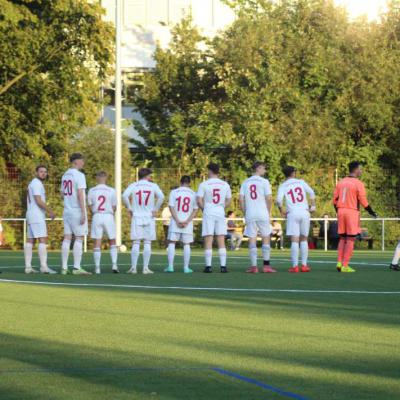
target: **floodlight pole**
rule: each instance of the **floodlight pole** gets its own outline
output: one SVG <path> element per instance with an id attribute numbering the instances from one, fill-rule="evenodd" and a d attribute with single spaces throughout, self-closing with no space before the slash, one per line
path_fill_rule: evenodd
<path id="1" fill-rule="evenodd" d="M 122 172 L 121 174 L 122 162 L 121 158 L 122 142 L 121 122 L 122 114 L 122 100 L 121 69 L 121 24 L 122 20 L 121 9 L 121 0 L 116 0 L 115 25 L 116 32 L 115 53 L 115 183 L 114 183 L 117 196 L 117 207 L 115 216 L 116 218 L 116 245 L 121 246 L 121 232 L 122 200 L 121 193 L 122 189 L 121 184 Z"/>

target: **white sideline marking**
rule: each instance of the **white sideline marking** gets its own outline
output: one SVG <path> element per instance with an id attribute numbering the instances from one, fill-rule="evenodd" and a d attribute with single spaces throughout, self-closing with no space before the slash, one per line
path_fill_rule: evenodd
<path id="1" fill-rule="evenodd" d="M 80 287 L 103 287 L 120 288 L 143 289 L 180 290 L 204 291 L 249 292 L 273 292 L 296 293 L 308 293 L 331 294 L 372 294 L 395 295 L 399 295 L 400 291 L 373 291 L 351 290 L 323 290 L 301 289 L 279 289 L 257 288 L 231 288 L 209 287 L 195 287 L 173 286 L 138 285 L 116 284 L 77 283 L 56 282 L 34 281 L 6 279 L 0 279 L 0 282 L 7 283 L 17 283 L 43 285 L 67 286 Z"/>

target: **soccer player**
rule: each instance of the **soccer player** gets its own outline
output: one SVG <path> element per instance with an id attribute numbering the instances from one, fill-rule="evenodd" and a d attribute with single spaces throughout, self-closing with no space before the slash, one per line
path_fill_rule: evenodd
<path id="1" fill-rule="evenodd" d="M 84 174 L 80 171 L 84 166 L 84 157 L 79 153 L 73 153 L 70 157 L 71 167 L 63 174 L 61 182 L 61 193 L 64 203 L 63 221 L 64 223 L 64 239 L 62 243 L 62 268 L 61 272 L 64 276 L 69 273 L 68 266 L 68 260 L 72 236 L 76 236 L 73 248 L 73 254 L 74 264 L 72 273 L 76 275 L 91 275 L 91 273 L 81 268 L 81 262 L 83 250 L 83 240 L 88 230 L 87 225 L 86 202 L 86 179 Z"/>
<path id="2" fill-rule="evenodd" d="M 310 272 L 311 268 L 308 265 L 308 238 L 310 226 L 310 214 L 316 211 L 315 199 L 315 194 L 312 188 L 303 180 L 296 178 L 296 169 L 292 166 L 286 166 L 283 170 L 286 180 L 279 186 L 277 198 L 277 203 L 282 217 L 287 218 L 286 227 L 286 234 L 291 237 L 291 254 L 292 266 L 288 271 L 292 273 L 305 272 Z M 299 249 L 301 254 L 301 268 L 298 267 Z M 286 213 L 283 209 L 283 203 L 284 199 L 286 204 Z M 307 199 L 308 194 L 311 204 L 310 208 Z"/>
<path id="3" fill-rule="evenodd" d="M 27 210 L 26 217 L 28 226 L 27 241 L 24 246 L 25 266 L 25 273 L 28 274 L 37 273 L 38 271 L 31 266 L 33 246 L 36 239 L 39 241 L 38 250 L 40 265 L 40 272 L 47 274 L 56 274 L 56 272 L 47 266 L 47 228 L 45 219 L 47 212 L 52 220 L 55 218 L 55 214 L 46 204 L 45 189 L 43 183 L 47 177 L 48 173 L 47 168 L 42 165 L 36 166 L 35 177 L 30 183 L 27 190 Z"/>
<path id="4" fill-rule="evenodd" d="M 171 218 L 169 226 L 168 237 L 169 242 L 167 250 L 168 260 L 168 268 L 165 269 L 165 272 L 174 272 L 174 262 L 176 241 L 181 241 L 183 244 L 183 249 L 184 273 L 192 273 L 193 271 L 189 267 L 191 251 L 190 245 L 193 241 L 193 221 L 198 211 L 198 206 L 196 200 L 196 194 L 190 187 L 191 180 L 189 176 L 182 176 L 180 181 L 181 185 L 180 187 L 171 191 L 169 198 L 169 206 L 172 218 Z"/>
<path id="5" fill-rule="evenodd" d="M 399 261 L 400 257 L 400 241 L 399 241 L 395 250 L 395 252 L 393 258 L 393 259 L 390 265 L 390 269 L 396 271 L 400 271 Z"/>
<path id="6" fill-rule="evenodd" d="M 126 273 L 137 274 L 137 263 L 140 251 L 140 243 L 143 239 L 143 274 L 154 274 L 149 268 L 149 264 L 151 256 L 151 242 L 156 240 L 156 233 L 155 218 L 164 200 L 164 195 L 159 186 L 151 181 L 152 175 L 152 170 L 148 168 L 141 168 L 138 173 L 139 179 L 137 182 L 130 184 L 123 194 L 123 202 L 128 209 L 132 218 L 131 227 L 131 240 L 133 241 L 131 253 L 131 267 Z"/>
<path id="7" fill-rule="evenodd" d="M 89 190 L 88 195 L 88 204 L 92 212 L 91 236 L 94 241 L 93 255 L 95 264 L 95 273 L 100 275 L 101 245 L 104 231 L 106 233 L 109 240 L 110 248 L 110 253 L 112 264 L 112 269 L 113 273 L 119 273 L 117 265 L 117 257 L 118 255 L 116 243 L 116 228 L 114 215 L 117 204 L 116 190 L 106 185 L 107 179 L 107 172 L 101 171 L 96 174 L 97 185 Z"/>
<path id="8" fill-rule="evenodd" d="M 214 234 L 217 238 L 218 250 L 220 262 L 220 269 L 221 273 L 227 273 L 226 261 L 227 255 L 225 244 L 225 237 L 227 234 L 227 223 L 225 217 L 225 208 L 229 207 L 231 200 L 231 190 L 229 184 L 219 178 L 219 165 L 212 163 L 208 165 L 208 179 L 200 184 L 197 195 L 197 200 L 199 208 L 203 211 L 202 230 L 202 236 L 204 237 L 205 259 L 206 266 L 203 273 L 212 273 L 212 247 Z"/>
<path id="9" fill-rule="evenodd" d="M 266 174 L 266 168 L 264 163 L 257 161 L 252 165 L 253 175 L 244 181 L 241 186 L 239 199 L 241 208 L 245 217 L 246 226 L 243 234 L 249 238 L 249 254 L 251 265 L 246 272 L 251 273 L 258 273 L 257 258 L 257 238 L 259 234 L 262 239 L 263 273 L 274 273 L 277 271 L 270 266 L 270 237 L 271 233 L 270 220 L 270 215 L 272 203 L 272 193 L 271 186 L 268 180 L 262 177 Z"/>
<path id="10" fill-rule="evenodd" d="M 355 270 L 348 265 L 353 253 L 355 240 L 360 231 L 360 205 L 364 207 L 367 212 L 376 219 L 377 215 L 372 209 L 368 202 L 364 185 L 359 179 L 362 174 L 362 169 L 359 162 L 354 161 L 349 164 L 349 175 L 338 182 L 334 192 L 333 203 L 337 212 L 338 222 L 338 233 L 340 237 L 338 248 L 338 255 L 337 270 L 340 272 L 355 272 Z"/>

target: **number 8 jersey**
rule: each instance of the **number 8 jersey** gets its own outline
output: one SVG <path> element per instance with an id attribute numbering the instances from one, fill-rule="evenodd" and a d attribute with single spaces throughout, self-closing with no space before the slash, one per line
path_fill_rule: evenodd
<path id="1" fill-rule="evenodd" d="M 294 213 L 309 210 L 309 205 L 307 199 L 307 193 L 311 199 L 315 199 L 315 194 L 311 187 L 303 180 L 292 178 L 288 179 L 279 186 L 277 198 L 277 205 L 282 206 L 283 201 L 285 198 L 287 213 Z"/>
<path id="2" fill-rule="evenodd" d="M 246 213 L 245 218 L 247 223 L 254 221 L 265 221 L 269 220 L 269 214 L 266 201 L 266 196 L 272 195 L 271 185 L 268 180 L 259 176 L 254 175 L 243 182 L 240 189 L 240 196 L 244 196 Z"/>

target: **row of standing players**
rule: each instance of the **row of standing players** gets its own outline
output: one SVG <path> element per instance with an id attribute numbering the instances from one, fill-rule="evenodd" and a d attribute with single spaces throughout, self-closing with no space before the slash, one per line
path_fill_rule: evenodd
<path id="1" fill-rule="evenodd" d="M 113 273 L 118 273 L 115 216 L 117 197 L 114 189 L 106 185 L 107 173 L 99 172 L 96 176 L 98 185 L 90 189 L 86 198 L 86 176 L 80 171 L 84 166 L 84 158 L 80 153 L 73 153 L 70 158 L 71 166 L 64 174 L 61 181 L 61 193 L 64 203 L 64 238 L 61 251 L 62 265 L 61 274 L 69 274 L 68 261 L 72 237 L 74 236 L 72 273 L 78 275 L 91 274 L 81 267 L 84 237 L 88 232 L 86 203 L 92 213 L 91 237 L 94 241 L 93 255 L 96 273 L 100 273 L 101 245 L 104 233 L 108 236 Z M 170 193 L 168 204 L 172 215 L 168 236 L 168 266 L 164 272 L 174 272 L 175 245 L 179 240 L 183 245 L 184 273 L 191 273 L 190 263 L 191 245 L 193 238 L 193 221 L 199 209 L 203 211 L 202 226 L 202 235 L 204 239 L 205 273 L 212 273 L 212 246 L 216 236 L 221 273 L 227 273 L 225 238 L 227 231 L 225 212 L 231 201 L 231 190 L 229 184 L 219 178 L 219 166 L 211 163 L 208 167 L 208 180 L 201 183 L 196 194 L 190 187 L 190 176 L 182 176 L 180 186 Z M 150 274 L 151 242 L 156 240 L 155 218 L 164 200 L 164 195 L 158 185 L 152 181 L 152 170 L 143 167 L 139 172 L 139 180 L 129 185 L 122 195 L 123 201 L 131 215 L 131 267 L 126 273 L 136 274 L 141 242 L 143 242 L 143 274 Z M 297 178 L 295 167 L 288 166 L 283 169 L 286 180 L 279 186 L 276 202 L 282 216 L 287 217 L 286 234 L 291 237 L 291 273 L 312 271 L 308 264 L 308 236 L 310 225 L 310 213 L 315 211 L 315 192 L 305 181 Z M 240 204 L 246 220 L 245 235 L 249 240 L 250 273 L 258 273 L 257 237 L 262 238 L 263 273 L 273 273 L 277 272 L 270 264 L 270 214 L 273 200 L 271 186 L 265 177 L 266 169 L 264 162 L 255 162 L 252 167 L 253 175 L 244 181 L 240 189 Z M 376 216 L 366 200 L 365 188 L 359 179 L 362 167 L 357 163 L 350 163 L 349 176 L 340 181 L 335 190 L 333 202 L 338 212 L 340 238 L 337 269 L 342 272 L 355 272 L 349 265 L 354 245 L 354 240 L 360 229 L 358 204 L 363 205 L 370 214 Z M 56 217 L 46 203 L 45 191 L 43 183 L 47 176 L 46 166 L 39 165 L 36 169 L 36 175 L 27 188 L 27 216 L 28 232 L 25 247 L 25 273 L 38 273 L 32 266 L 32 252 L 35 239 L 39 241 L 38 249 L 41 273 L 57 273 L 47 266 L 47 239 L 46 212 L 52 218 Z M 301 255 L 301 265 L 299 266 L 299 251 Z M 393 260 L 393 267 L 398 264 Z"/>

